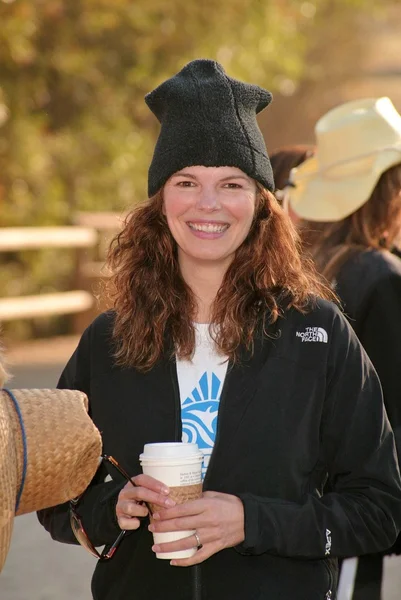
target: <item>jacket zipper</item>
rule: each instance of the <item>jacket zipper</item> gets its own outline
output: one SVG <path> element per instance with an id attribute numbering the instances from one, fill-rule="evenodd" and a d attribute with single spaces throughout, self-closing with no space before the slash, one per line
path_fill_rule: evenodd
<path id="1" fill-rule="evenodd" d="M 181 405 L 180 396 L 177 373 L 176 360 L 171 361 L 171 378 L 173 387 L 174 395 L 175 426 L 174 437 L 175 441 L 180 441 L 179 436 L 181 416 Z M 202 600 L 201 565 L 195 565 L 191 568 L 192 590 L 192 600 Z"/>
<path id="2" fill-rule="evenodd" d="M 222 411 L 226 400 L 227 392 L 227 382 L 230 372 L 232 366 L 230 362 L 229 362 L 226 375 L 224 382 L 219 404 L 218 416 L 216 434 L 215 443 L 214 443 L 209 462 L 205 477 L 203 484 L 204 489 L 206 489 L 206 483 L 210 477 L 210 473 L 214 460 L 216 448 L 218 447 L 220 436 L 220 423 Z"/>
<path id="3" fill-rule="evenodd" d="M 175 414 L 174 437 L 175 441 L 180 442 L 179 435 L 180 428 L 181 410 L 180 394 L 179 389 L 177 373 L 176 360 L 170 362 L 171 378 L 173 388 L 174 396 L 174 410 Z"/>
<path id="4" fill-rule="evenodd" d="M 198 563 L 198 565 L 194 565 L 192 568 L 192 579 L 193 585 L 192 600 L 202 600 L 202 590 L 201 571 L 201 567 Z"/>
<path id="5" fill-rule="evenodd" d="M 219 437 L 220 425 L 219 427 L 221 411 L 224 405 L 227 394 L 226 392 L 227 388 L 227 381 L 230 371 L 231 364 L 229 363 L 220 398 L 218 419 L 217 423 L 216 436 L 215 441 L 210 458 L 207 470 L 203 484 L 204 490 L 206 482 L 209 478 L 210 471 L 213 464 L 215 453 L 216 447 L 218 446 L 220 435 Z M 193 600 L 202 600 L 201 566 L 197 564 L 194 568 L 194 575 L 193 580 L 194 584 L 193 595 Z"/>

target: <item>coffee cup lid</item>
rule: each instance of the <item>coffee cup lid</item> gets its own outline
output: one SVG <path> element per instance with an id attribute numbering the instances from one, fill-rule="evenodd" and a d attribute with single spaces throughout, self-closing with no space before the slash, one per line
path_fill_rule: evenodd
<path id="1" fill-rule="evenodd" d="M 170 459 L 184 459 L 197 458 L 200 453 L 197 443 L 173 442 L 166 442 L 164 443 L 153 443 L 145 444 L 143 453 L 140 456 L 141 460 Z"/>

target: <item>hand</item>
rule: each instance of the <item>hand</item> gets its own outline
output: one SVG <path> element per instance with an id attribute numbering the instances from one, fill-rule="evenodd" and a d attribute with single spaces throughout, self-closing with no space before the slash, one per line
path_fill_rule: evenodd
<path id="1" fill-rule="evenodd" d="M 120 491 L 116 506 L 116 512 L 118 523 L 121 529 L 130 530 L 138 529 L 140 525 L 140 518 L 146 517 L 149 512 L 147 506 L 143 503 L 150 503 L 161 508 L 175 507 L 176 502 L 168 497 L 169 493 L 169 488 L 159 481 L 147 475 L 142 474 L 132 478 L 135 484 L 135 488 L 131 483 L 127 483 L 124 488 Z"/>
<path id="2" fill-rule="evenodd" d="M 148 529 L 153 532 L 166 532 L 192 530 L 196 530 L 202 546 L 193 557 L 185 559 L 175 559 L 170 563 L 175 566 L 189 566 L 200 563 L 219 551 L 223 549 L 235 546 L 243 541 L 245 537 L 244 528 L 244 510 L 242 502 L 237 496 L 208 491 L 204 493 L 201 498 L 178 505 L 173 508 L 163 509 L 153 514 L 153 522 Z M 188 549 L 198 546 L 194 535 L 172 542 L 152 546 L 153 552 L 168 552 Z"/>

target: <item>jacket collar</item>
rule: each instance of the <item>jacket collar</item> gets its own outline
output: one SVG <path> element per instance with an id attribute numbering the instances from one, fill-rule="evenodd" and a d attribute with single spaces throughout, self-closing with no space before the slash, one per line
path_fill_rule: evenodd
<path id="1" fill-rule="evenodd" d="M 204 484 L 204 489 L 212 488 L 217 490 L 219 483 L 223 478 L 229 462 L 230 447 L 235 440 L 237 430 L 249 405 L 252 401 L 259 383 L 259 375 L 268 358 L 279 332 L 279 325 L 277 321 L 273 326 L 267 327 L 268 337 L 260 331 L 255 335 L 253 352 L 247 351 L 242 345 L 240 349 L 238 362 L 229 364 L 220 402 L 216 440 Z"/>

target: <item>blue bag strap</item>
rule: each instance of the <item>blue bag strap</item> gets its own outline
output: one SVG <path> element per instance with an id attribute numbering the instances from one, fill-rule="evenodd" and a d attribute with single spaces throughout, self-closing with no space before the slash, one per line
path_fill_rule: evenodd
<path id="1" fill-rule="evenodd" d="M 21 430 L 22 437 L 23 451 L 23 464 L 21 480 L 18 491 L 16 499 L 15 514 L 18 510 L 25 483 L 26 476 L 27 470 L 27 444 L 26 433 L 23 420 L 22 414 L 17 400 L 11 390 L 4 388 L 1 389 L 9 396 L 12 401 L 18 417 Z"/>

